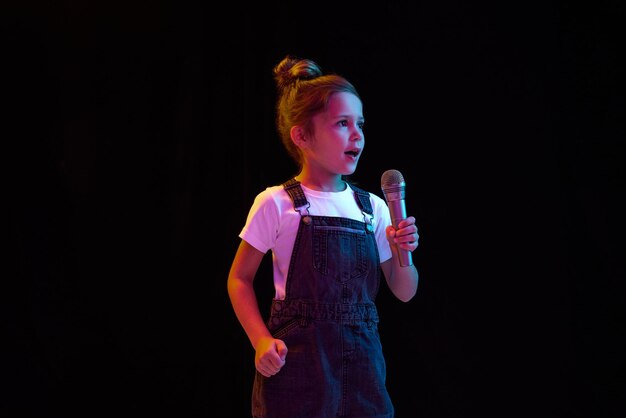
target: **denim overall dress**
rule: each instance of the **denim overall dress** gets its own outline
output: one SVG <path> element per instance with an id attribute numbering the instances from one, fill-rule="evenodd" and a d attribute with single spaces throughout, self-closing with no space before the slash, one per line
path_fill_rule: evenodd
<path id="1" fill-rule="evenodd" d="M 268 378 L 256 372 L 252 397 L 252 414 L 254 418 L 393 418 L 394 409 L 385 385 L 386 367 L 378 331 L 378 314 L 374 302 L 379 289 L 380 277 L 379 255 L 371 221 L 372 208 L 368 193 L 352 185 L 359 206 L 364 215 L 364 222 L 346 218 L 309 215 L 308 203 L 299 182 L 292 178 L 283 184 L 301 217 L 288 272 L 284 300 L 273 300 L 267 324 L 273 336 L 284 341 L 288 349 L 285 365 L 277 374 Z"/>

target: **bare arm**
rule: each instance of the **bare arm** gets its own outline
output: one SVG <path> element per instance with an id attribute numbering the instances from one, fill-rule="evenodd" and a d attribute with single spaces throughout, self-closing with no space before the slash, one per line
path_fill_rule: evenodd
<path id="1" fill-rule="evenodd" d="M 417 269 L 414 265 L 403 267 L 400 265 L 398 249 L 413 251 L 417 248 L 419 237 L 415 223 L 415 218 L 411 216 L 400 222 L 397 230 L 391 225 L 387 226 L 386 234 L 392 250 L 392 258 L 382 263 L 381 267 L 388 285 L 394 295 L 402 301 L 407 302 L 413 298 L 417 291 L 419 276 Z"/>
<path id="2" fill-rule="evenodd" d="M 255 366 L 260 373 L 267 377 L 276 374 L 284 364 L 287 351 L 285 344 L 280 340 L 274 339 L 267 328 L 260 312 L 253 284 L 256 274 L 263 258 L 264 254 L 242 239 L 228 274 L 227 286 L 228 294 L 235 313 L 256 352 L 255 359 Z"/>

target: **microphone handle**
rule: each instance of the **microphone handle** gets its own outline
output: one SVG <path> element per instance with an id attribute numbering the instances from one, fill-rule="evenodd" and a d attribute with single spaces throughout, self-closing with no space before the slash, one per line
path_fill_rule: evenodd
<path id="1" fill-rule="evenodd" d="M 394 200 L 389 200 L 388 203 L 392 224 L 397 230 L 399 224 L 402 220 L 406 219 L 406 210 L 405 203 L 404 199 L 398 199 Z"/>
<path id="2" fill-rule="evenodd" d="M 397 230 L 399 222 L 407 218 L 406 217 L 405 199 L 389 200 L 388 202 L 392 223 L 392 224 Z M 412 259 L 412 254 L 410 251 L 404 250 L 397 248 L 399 257 L 400 265 L 403 267 L 411 266 L 413 264 Z"/>

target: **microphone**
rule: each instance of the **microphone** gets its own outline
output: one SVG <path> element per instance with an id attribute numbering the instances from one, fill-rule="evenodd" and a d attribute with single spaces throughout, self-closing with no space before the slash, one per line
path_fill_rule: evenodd
<path id="1" fill-rule="evenodd" d="M 396 170 L 391 169 L 383 172 L 381 179 L 381 188 L 388 205 L 393 226 L 397 229 L 400 221 L 406 219 L 405 196 L 405 182 L 402 174 Z M 412 265 L 412 255 L 410 251 L 398 249 L 400 264 L 403 267 Z"/>

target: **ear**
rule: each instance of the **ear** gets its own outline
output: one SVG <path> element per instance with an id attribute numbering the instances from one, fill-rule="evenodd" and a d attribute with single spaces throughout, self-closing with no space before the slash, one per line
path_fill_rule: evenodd
<path id="1" fill-rule="evenodd" d="M 290 131 L 290 135 L 291 139 L 297 147 L 302 148 L 306 147 L 307 142 L 305 130 L 300 126 L 296 125 L 292 127 Z"/>

